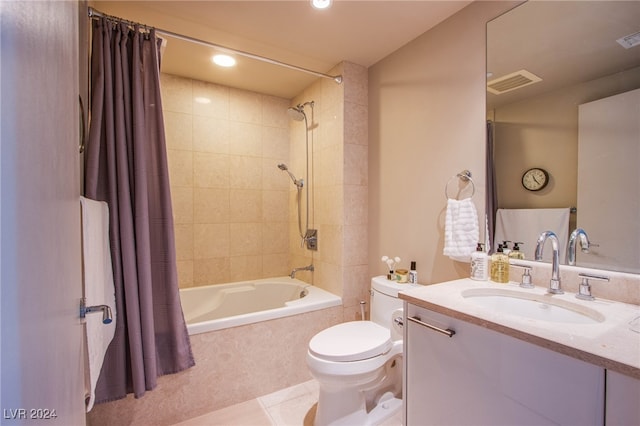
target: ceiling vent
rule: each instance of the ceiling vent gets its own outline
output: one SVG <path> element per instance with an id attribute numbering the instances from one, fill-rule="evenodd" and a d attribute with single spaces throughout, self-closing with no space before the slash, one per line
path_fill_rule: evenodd
<path id="1" fill-rule="evenodd" d="M 487 83 L 487 91 L 494 94 L 499 95 L 514 90 L 536 83 L 542 81 L 542 79 L 534 74 L 525 70 L 520 70 L 515 72 L 492 80 Z"/>
<path id="2" fill-rule="evenodd" d="M 615 40 L 626 49 L 628 49 L 635 46 L 640 45 L 640 31 Z"/>

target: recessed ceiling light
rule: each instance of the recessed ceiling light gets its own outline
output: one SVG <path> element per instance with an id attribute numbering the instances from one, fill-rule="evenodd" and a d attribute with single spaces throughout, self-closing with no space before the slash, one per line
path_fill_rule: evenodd
<path id="1" fill-rule="evenodd" d="M 212 61 L 216 64 L 223 67 L 231 67 L 235 65 L 236 64 L 236 60 L 232 57 L 228 55 L 222 54 L 217 54 L 212 57 Z"/>
<path id="2" fill-rule="evenodd" d="M 207 104 L 211 103 L 211 99 L 206 97 L 196 97 L 194 98 L 195 102 L 202 104 Z"/>
<path id="3" fill-rule="evenodd" d="M 325 9 L 330 7 L 332 3 L 332 0 L 311 0 L 311 4 L 314 8 L 319 9 Z"/>

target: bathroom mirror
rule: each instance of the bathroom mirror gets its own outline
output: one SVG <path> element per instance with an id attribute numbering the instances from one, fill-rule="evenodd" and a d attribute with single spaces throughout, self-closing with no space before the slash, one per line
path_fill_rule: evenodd
<path id="1" fill-rule="evenodd" d="M 625 176 L 616 176 L 615 169 L 630 169 L 619 165 L 618 160 L 585 158 L 586 149 L 579 150 L 580 105 L 626 93 L 640 92 L 640 1 L 590 1 L 572 2 L 528 1 L 487 23 L 487 119 L 493 123 L 494 161 L 496 172 L 497 208 L 510 209 L 577 208 L 569 216 L 569 232 L 577 226 L 585 229 L 594 245 L 590 254 L 577 253 L 577 265 L 609 270 L 640 273 L 640 229 L 638 225 L 640 214 L 640 173 L 637 166 L 640 156 L 638 125 L 632 130 L 632 146 L 621 155 L 632 159 L 636 165 Z M 522 186 L 522 174 L 535 166 L 549 172 L 550 182 L 543 190 L 530 191 Z M 611 127 L 601 133 L 603 152 L 611 151 L 611 135 L 619 130 L 619 124 L 600 124 Z M 599 181 L 604 189 L 594 204 L 578 194 L 593 193 Z M 634 252 L 622 260 L 610 249 Z M 595 230 L 601 224 L 608 224 L 608 230 Z M 634 106 L 635 121 L 640 120 Z"/>

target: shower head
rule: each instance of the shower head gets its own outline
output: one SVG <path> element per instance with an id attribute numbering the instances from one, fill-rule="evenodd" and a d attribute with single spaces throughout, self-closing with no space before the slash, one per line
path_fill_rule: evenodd
<path id="1" fill-rule="evenodd" d="M 303 121 L 306 117 L 306 115 L 303 109 L 302 105 L 299 105 L 295 107 L 289 107 L 287 111 L 288 114 L 291 119 L 298 121 Z"/>
<path id="2" fill-rule="evenodd" d="M 296 187 L 301 188 L 302 188 L 304 183 L 302 179 L 298 180 L 288 169 L 287 165 L 283 163 L 277 164 L 279 169 L 286 172 L 289 175 L 293 182 Z"/>
<path id="3" fill-rule="evenodd" d="M 297 121 L 302 121 L 307 119 L 306 114 L 304 110 L 305 106 L 309 105 L 312 109 L 314 106 L 314 101 L 309 101 L 304 103 L 296 105 L 295 107 L 289 107 L 287 111 L 290 118 Z"/>

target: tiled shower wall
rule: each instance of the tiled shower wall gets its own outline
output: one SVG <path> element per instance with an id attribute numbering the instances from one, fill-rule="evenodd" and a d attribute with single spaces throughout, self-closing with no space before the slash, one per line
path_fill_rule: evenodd
<path id="1" fill-rule="evenodd" d="M 175 223 L 179 278 L 181 288 L 249 279 L 288 275 L 292 268 L 314 264 L 315 273 L 300 272 L 297 277 L 343 297 L 346 320 L 359 319 L 361 300 L 368 301 L 369 276 L 367 263 L 368 181 L 367 68 L 344 61 L 329 73 L 343 75 L 343 84 L 320 78 L 292 101 L 165 74 L 161 83 Z M 319 250 L 314 252 L 301 248 L 297 220 L 296 192 L 288 176 L 277 168 L 278 163 L 286 163 L 297 178 L 306 178 L 306 149 L 304 123 L 290 120 L 286 112 L 288 106 L 314 100 L 314 108 L 305 107 L 309 122 L 309 178 L 303 191 L 310 190 L 310 226 L 319 230 Z M 305 224 L 305 201 L 303 197 L 303 228 Z M 210 103 L 198 103 L 197 98 L 209 99 Z"/>
<path id="2" fill-rule="evenodd" d="M 290 178 L 276 167 L 278 163 L 287 162 L 289 155 L 289 121 L 286 111 L 289 105 L 288 100 L 165 74 L 161 75 L 161 85 L 175 226 L 179 281 L 181 288 L 242 280 L 285 275 L 289 273 L 288 206 L 288 194 L 291 184 Z"/>
<path id="3" fill-rule="evenodd" d="M 294 104 L 311 100 L 315 102 L 311 144 L 313 152 L 313 160 L 311 164 L 312 188 L 310 221 L 318 231 L 318 252 L 300 251 L 297 235 L 297 223 L 292 222 L 290 228 L 292 261 L 294 266 L 303 266 L 312 262 L 316 268 L 314 274 L 300 273 L 299 277 L 343 297 L 344 320 L 360 320 L 360 300 L 369 301 L 369 290 L 371 278 L 368 274 L 368 75 L 367 68 L 344 61 L 328 73 L 334 75 L 339 74 L 343 76 L 343 84 L 338 84 L 328 79 L 319 79 L 294 99 Z M 304 126 L 291 126 L 290 162 L 293 168 L 304 170 Z M 290 209 L 295 208 L 293 196 L 290 200 Z"/>

